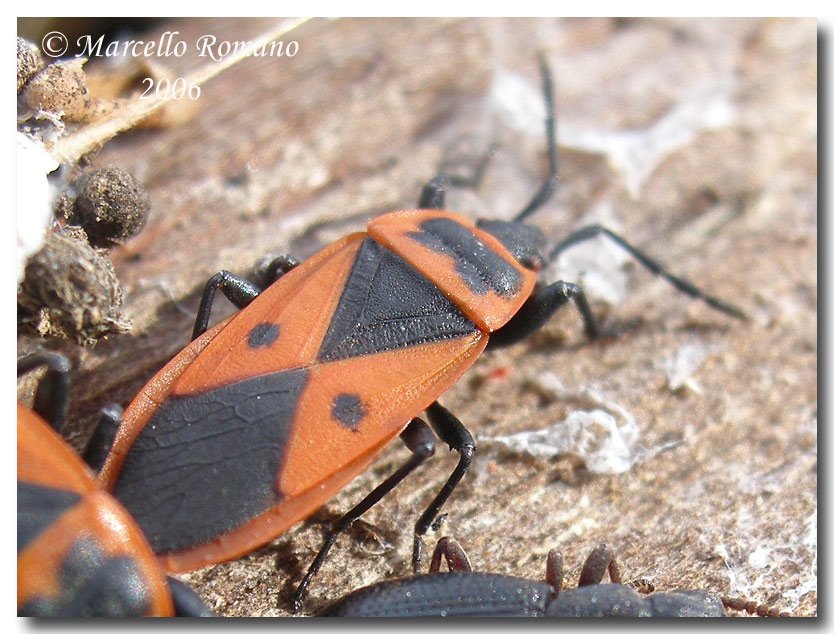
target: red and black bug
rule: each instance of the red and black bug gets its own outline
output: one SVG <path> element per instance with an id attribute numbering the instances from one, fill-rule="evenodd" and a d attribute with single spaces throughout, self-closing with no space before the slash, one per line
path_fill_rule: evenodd
<path id="1" fill-rule="evenodd" d="M 317 616 L 374 617 L 400 618 L 405 617 L 699 617 L 725 617 L 725 608 L 748 611 L 763 616 L 790 616 L 769 607 L 700 590 L 679 590 L 641 595 L 632 587 L 622 584 L 619 566 L 610 549 L 604 544 L 594 549 L 584 563 L 576 589 L 563 590 L 564 569 L 562 555 L 553 549 L 548 553 L 545 580 L 539 581 L 497 574 L 472 572 L 467 555 L 454 539 L 445 536 L 437 543 L 428 574 L 384 581 L 355 591 L 325 607 Z M 440 572 L 441 562 L 445 558 L 450 572 Z M 601 584 L 607 571 L 612 583 Z"/>
<path id="2" fill-rule="evenodd" d="M 425 186 L 416 210 L 391 212 L 371 221 L 366 232 L 352 234 L 330 245 L 303 263 L 287 257 L 274 263 L 275 282 L 262 292 L 248 281 L 223 270 L 208 282 L 198 311 L 193 342 L 164 367 L 140 392 L 121 418 L 108 416 L 95 434 L 86 458 L 100 471 L 101 482 L 130 510 L 169 571 L 184 571 L 235 558 L 275 538 L 318 508 L 367 467 L 398 434 L 414 455 L 331 527 L 323 546 L 297 591 L 296 606 L 337 535 L 434 453 L 434 437 L 426 423 L 416 416 L 425 410 L 431 426 L 443 442 L 460 454 L 458 465 L 415 525 L 412 561 L 415 572 L 421 561 L 421 540 L 469 466 L 476 446 L 470 433 L 437 399 L 469 368 L 486 348 L 510 345 L 540 328 L 555 311 L 572 299 L 592 340 L 606 335 L 579 286 L 561 281 L 546 286 L 537 284 L 537 271 L 569 246 L 600 234 L 608 237 L 678 289 L 734 317 L 743 318 L 743 312 L 674 275 L 614 233 L 598 225 L 575 232 L 547 252 L 542 231 L 522 222 L 549 200 L 556 186 L 557 163 L 552 79 L 542 59 L 547 116 L 546 126 L 550 171 L 541 188 L 513 221 L 473 221 L 444 210 L 446 178 L 438 175 Z M 211 308 L 218 288 L 241 312 L 208 330 Z"/>
<path id="3" fill-rule="evenodd" d="M 61 428 L 66 412 L 66 397 L 69 365 L 64 357 L 51 353 L 29 355 L 18 362 L 19 374 L 44 365 L 48 370 L 36 393 L 35 411 L 18 404 L 17 421 L 17 522 L 18 544 L 17 601 L 19 616 L 208 616 L 212 613 L 186 585 L 165 575 L 140 529 L 121 505 L 98 484 L 92 471 L 44 419 Z"/>

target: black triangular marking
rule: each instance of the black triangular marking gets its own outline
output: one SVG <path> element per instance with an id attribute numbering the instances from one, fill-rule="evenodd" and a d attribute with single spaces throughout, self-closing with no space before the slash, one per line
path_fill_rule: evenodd
<path id="1" fill-rule="evenodd" d="M 471 335 L 477 332 L 477 326 L 432 283 L 401 257 L 370 238 L 366 238 L 361 245 L 330 325 L 318 354 L 319 361 L 331 361 Z"/>
<path id="2" fill-rule="evenodd" d="M 134 517 L 157 553 L 178 552 L 207 542 L 238 527 L 278 504 L 282 497 L 275 484 L 284 455 L 299 397 L 307 383 L 308 369 L 297 369 L 249 378 L 194 395 L 170 396 L 161 404 L 132 445 L 116 482 L 114 494 Z"/>

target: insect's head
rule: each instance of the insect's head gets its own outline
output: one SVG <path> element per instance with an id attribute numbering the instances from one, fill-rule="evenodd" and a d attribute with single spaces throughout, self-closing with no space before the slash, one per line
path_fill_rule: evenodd
<path id="1" fill-rule="evenodd" d="M 535 272 L 541 271 L 547 260 L 545 252 L 546 240 L 543 231 L 538 227 L 526 224 L 520 221 L 507 221 L 482 219 L 477 221 L 477 227 L 492 235 L 504 246 L 520 265 Z"/>

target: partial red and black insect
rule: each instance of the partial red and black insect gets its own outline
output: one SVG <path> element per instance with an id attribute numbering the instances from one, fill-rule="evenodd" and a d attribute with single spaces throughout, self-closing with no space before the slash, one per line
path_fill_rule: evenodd
<path id="1" fill-rule="evenodd" d="M 437 400 L 475 361 L 486 348 L 512 344 L 540 328 L 569 299 L 577 306 L 590 339 L 606 335 L 579 286 L 561 281 L 545 286 L 537 284 L 537 272 L 566 248 L 599 234 L 608 236 L 656 274 L 663 276 L 680 290 L 732 316 L 742 318 L 743 312 L 674 275 L 611 231 L 594 225 L 569 236 L 546 254 L 544 234 L 523 221 L 550 199 L 556 184 L 557 165 L 552 80 L 543 60 L 550 172 L 542 187 L 513 221 L 473 221 L 444 209 L 446 178 L 438 175 L 425 186 L 417 210 L 391 212 L 372 221 L 365 232 L 352 234 L 328 246 L 302 264 L 288 257 L 275 261 L 275 282 L 262 292 L 246 280 L 223 270 L 207 282 L 190 344 L 142 389 L 119 421 L 110 416 L 97 432 L 87 457 L 101 471 L 100 480 L 133 515 L 170 571 L 184 571 L 238 557 L 269 541 L 312 513 L 367 467 L 398 434 L 414 455 L 331 527 L 325 543 L 298 589 L 296 606 L 337 535 L 434 453 L 434 436 L 419 415 L 423 410 L 438 437 L 461 456 L 456 468 L 418 520 L 414 531 L 413 566 L 417 571 L 421 558 L 421 539 L 468 468 L 476 446 L 470 432 Z M 218 288 L 242 312 L 208 330 L 211 307 Z"/>
<path id="2" fill-rule="evenodd" d="M 18 404 L 17 423 L 17 523 L 18 545 L 17 600 L 19 616 L 208 616 L 212 613 L 189 588 L 177 580 L 165 576 L 140 529 L 121 505 L 98 484 L 92 471 L 44 419 L 61 428 L 66 412 L 66 393 L 69 365 L 63 357 L 50 353 L 29 355 L 18 362 L 19 374 L 44 365 L 48 368 L 36 394 L 34 411 Z"/>
<path id="3" fill-rule="evenodd" d="M 444 536 L 436 546 L 428 574 L 385 581 L 354 591 L 325 608 L 317 616 L 374 617 L 657 617 L 725 617 L 725 608 L 746 609 L 752 605 L 752 612 L 765 616 L 789 616 L 770 607 L 723 597 L 702 590 L 679 590 L 641 595 L 634 588 L 622 584 L 620 569 L 610 549 L 604 544 L 595 548 L 584 563 L 576 590 L 563 590 L 563 559 L 554 549 L 548 555 L 545 582 L 497 574 L 472 572 L 468 557 L 455 540 Z M 439 572 L 443 557 L 447 562 L 449 573 Z M 601 584 L 607 570 L 611 584 Z"/>

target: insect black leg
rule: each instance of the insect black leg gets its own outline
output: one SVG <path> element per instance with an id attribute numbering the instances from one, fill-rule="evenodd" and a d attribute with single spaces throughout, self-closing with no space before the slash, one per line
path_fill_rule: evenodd
<path id="1" fill-rule="evenodd" d="M 288 272 L 299 265 L 301 261 L 290 255 L 286 254 L 282 254 L 273 259 L 268 265 L 264 274 L 266 281 L 266 286 L 270 285 L 279 279 Z"/>
<path id="2" fill-rule="evenodd" d="M 426 410 L 431 424 L 436 434 L 453 450 L 459 452 L 460 458 L 457 466 L 440 491 L 418 520 L 415 529 L 412 559 L 412 565 L 414 572 L 418 572 L 421 563 L 422 537 L 435 520 L 441 508 L 465 474 L 472 460 L 475 449 L 475 443 L 471 434 L 457 418 L 447 409 L 435 402 Z"/>
<path id="3" fill-rule="evenodd" d="M 619 567 L 613 554 L 609 548 L 604 544 L 600 544 L 591 553 L 586 560 L 583 566 L 578 583 L 579 587 L 601 583 L 607 569 L 611 582 L 617 584 L 621 583 L 621 576 Z"/>
<path id="4" fill-rule="evenodd" d="M 216 615 L 189 586 L 174 577 L 168 576 L 167 579 L 168 584 L 174 604 L 175 616 L 182 617 L 212 617 Z"/>
<path id="5" fill-rule="evenodd" d="M 36 390 L 32 409 L 37 413 L 55 429 L 60 432 L 66 422 L 69 400 L 69 377 L 70 365 L 68 360 L 61 354 L 50 352 L 38 352 L 26 356 L 18 360 L 17 369 L 18 376 L 40 366 L 46 366 L 47 370 L 41 379 Z"/>
<path id="6" fill-rule="evenodd" d="M 709 295 L 687 280 L 669 272 L 658 262 L 640 250 L 630 244 L 621 237 L 603 226 L 594 224 L 580 229 L 571 234 L 554 247 L 547 261 L 553 261 L 562 251 L 576 244 L 603 234 L 625 250 L 641 264 L 654 274 L 664 278 L 680 291 L 694 298 L 702 300 L 712 307 L 738 319 L 746 320 L 747 316 L 743 311 L 719 298 Z"/>
<path id="7" fill-rule="evenodd" d="M 581 288 L 575 284 L 559 281 L 549 286 L 536 290 L 511 320 L 504 326 L 490 335 L 488 346 L 492 348 L 501 347 L 515 343 L 541 328 L 548 319 L 563 305 L 569 300 L 573 300 L 583 319 L 587 336 L 591 339 L 597 339 L 608 334 L 602 330 Z"/>
<path id="8" fill-rule="evenodd" d="M 82 456 L 85 462 L 96 472 L 100 471 L 111 449 L 117 431 L 122 422 L 123 409 L 118 405 L 112 404 L 102 409 L 98 425 L 89 440 Z"/>
<path id="9" fill-rule="evenodd" d="M 418 208 L 423 209 L 443 209 L 445 204 L 446 178 L 445 174 L 439 174 L 430 180 L 423 188 L 418 203 Z"/>
<path id="10" fill-rule="evenodd" d="M 260 289 L 245 279 L 224 270 L 213 276 L 206 284 L 198 310 L 192 337 L 192 341 L 204 333 L 207 329 L 213 303 L 216 292 L 219 288 L 227 298 L 239 309 L 244 308 L 260 294 Z"/>
<path id="11" fill-rule="evenodd" d="M 307 588 L 312 578 L 321 566 L 324 559 L 340 533 L 350 527 L 352 523 L 373 506 L 426 460 L 434 454 L 435 446 L 435 438 L 427 424 L 419 418 L 414 418 L 400 435 L 400 437 L 412 453 L 412 457 L 394 473 L 381 483 L 358 504 L 339 519 L 332 524 L 322 547 L 296 590 L 293 603 L 293 611 L 297 612 L 300 608 Z"/>
<path id="12" fill-rule="evenodd" d="M 429 567 L 429 572 L 434 573 L 439 572 L 442 559 L 445 558 L 450 572 L 455 571 L 470 572 L 472 568 L 466 553 L 460 545 L 452 537 L 444 536 L 437 543 Z"/>

